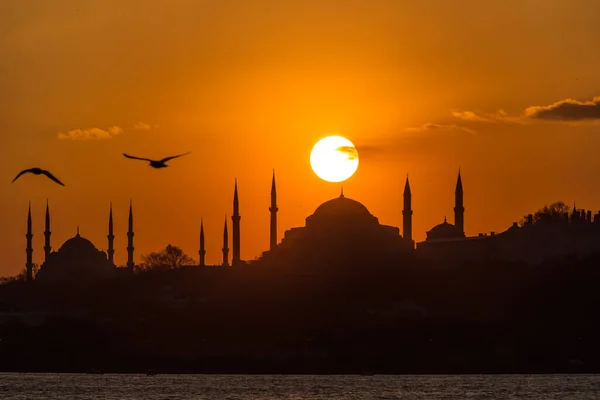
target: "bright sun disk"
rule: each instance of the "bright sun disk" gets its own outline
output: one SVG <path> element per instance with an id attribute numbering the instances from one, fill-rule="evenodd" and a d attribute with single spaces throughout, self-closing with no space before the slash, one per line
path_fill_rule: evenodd
<path id="1" fill-rule="evenodd" d="M 310 155 L 310 163 L 313 170 L 318 177 L 329 182 L 341 182 L 351 177 L 356 171 L 358 167 L 358 153 L 352 142 L 341 136 L 328 136 L 318 141 L 314 146 Z"/>

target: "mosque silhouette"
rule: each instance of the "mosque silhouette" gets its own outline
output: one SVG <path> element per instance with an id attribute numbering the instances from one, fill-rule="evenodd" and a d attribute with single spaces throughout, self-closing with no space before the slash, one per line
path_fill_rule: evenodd
<path id="1" fill-rule="evenodd" d="M 304 227 L 295 227 L 285 231 L 281 242 L 277 243 L 277 195 L 275 177 L 273 172 L 271 192 L 269 247 L 256 261 L 247 262 L 240 258 L 240 217 L 237 179 L 234 186 L 232 224 L 232 255 L 230 263 L 228 223 L 225 219 L 223 234 L 222 267 L 251 265 L 256 262 L 285 263 L 291 260 L 300 260 L 305 264 L 365 263 L 375 259 L 394 263 L 398 256 L 409 254 L 428 260 L 448 262 L 470 260 L 486 261 L 500 259 L 539 262 L 549 257 L 564 254 L 586 255 L 600 250 L 600 214 L 574 208 L 572 215 L 559 222 L 534 224 L 530 215 L 521 227 L 515 222 L 506 232 L 485 234 L 469 237 L 465 235 L 462 176 L 459 169 L 455 192 L 454 225 L 445 220 L 426 232 L 426 240 L 415 244 L 412 234 L 412 195 L 408 176 L 405 183 L 402 217 L 402 236 L 398 227 L 381 224 L 362 203 L 344 196 L 343 189 L 339 197 L 329 200 L 318 206 L 312 215 L 308 216 Z M 117 268 L 114 262 L 114 239 L 112 205 L 110 207 L 108 223 L 108 246 L 106 252 L 98 250 L 92 242 L 80 236 L 78 228 L 76 236 L 68 240 L 56 251 L 51 251 L 50 206 L 46 204 L 44 261 L 35 277 L 33 260 L 31 206 L 29 206 L 27 223 L 26 280 L 52 281 L 93 279 L 109 277 L 134 270 L 134 230 L 133 207 L 130 202 L 128 228 L 127 262 L 125 268 Z M 207 267 L 203 221 L 200 230 L 199 267 Z"/>

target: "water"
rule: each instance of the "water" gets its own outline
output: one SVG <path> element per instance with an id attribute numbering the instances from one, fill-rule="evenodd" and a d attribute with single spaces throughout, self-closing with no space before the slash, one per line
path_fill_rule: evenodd
<path id="1" fill-rule="evenodd" d="M 600 375 L 574 375 L 434 376 L 260 376 L 240 375 L 236 376 L 212 375 L 112 375 L 60 374 L 0 374 L 0 398 L 5 400 L 66 399 L 93 399 L 97 400 L 120 399 L 162 400 L 169 399 L 209 399 L 228 400 L 247 399 L 256 400 L 279 399 L 325 399 L 329 400 L 348 399 L 366 400 L 371 399 L 433 400 L 446 399 L 485 399 L 572 400 L 600 399 Z"/>

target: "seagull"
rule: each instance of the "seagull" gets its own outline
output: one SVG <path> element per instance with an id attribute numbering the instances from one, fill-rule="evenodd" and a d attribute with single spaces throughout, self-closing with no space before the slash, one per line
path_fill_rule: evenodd
<path id="1" fill-rule="evenodd" d="M 122 154 L 127 158 L 148 161 L 150 166 L 154 168 L 164 168 L 169 166 L 165 164 L 168 161 L 191 153 L 189 152 L 186 153 L 177 155 L 169 157 L 164 158 L 160 160 L 154 160 L 132 156 L 124 153 Z"/>
<path id="2" fill-rule="evenodd" d="M 36 168 L 27 169 L 22 171 L 14 178 L 12 182 L 14 182 L 21 176 L 26 173 L 31 173 L 35 175 L 40 175 L 42 174 L 46 176 L 53 181 L 59 184 L 59 185 L 66 186 L 48 171 L 36 167 Z"/>

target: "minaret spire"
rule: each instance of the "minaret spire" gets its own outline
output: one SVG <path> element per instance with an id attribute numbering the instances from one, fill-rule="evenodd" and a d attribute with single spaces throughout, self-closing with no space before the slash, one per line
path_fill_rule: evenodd
<path id="1" fill-rule="evenodd" d="M 228 245 L 228 238 L 227 221 L 227 217 L 225 216 L 224 228 L 223 241 L 223 246 L 222 250 L 223 254 L 223 266 L 229 266 L 228 259 L 229 250 Z"/>
<path id="2" fill-rule="evenodd" d="M 204 268 L 205 264 L 205 253 L 206 255 L 205 246 L 204 230 L 203 225 L 203 220 L 201 217 L 200 235 L 200 239 L 199 260 L 199 266 Z"/>
<path id="3" fill-rule="evenodd" d="M 128 245 L 127 249 L 128 255 L 127 268 L 131 271 L 133 271 L 134 265 L 134 252 L 133 239 L 134 235 L 133 228 L 133 218 L 132 205 L 132 201 L 130 200 L 129 218 L 128 227 L 128 231 L 127 235 L 128 239 Z"/>
<path id="4" fill-rule="evenodd" d="M 277 245 L 277 214 L 278 210 L 277 203 L 276 187 L 275 176 L 275 172 L 273 169 L 271 192 L 271 204 L 269 209 L 270 213 L 270 249 L 271 251 L 275 249 Z"/>
<path id="5" fill-rule="evenodd" d="M 45 239 L 44 252 L 44 262 L 47 262 L 50 254 L 51 252 L 51 245 L 50 240 L 51 234 L 50 223 L 50 219 L 49 204 L 47 199 L 46 209 L 45 222 L 45 228 L 44 235 Z"/>
<path id="6" fill-rule="evenodd" d="M 234 195 L 233 204 L 232 227 L 232 232 L 233 236 L 232 241 L 232 265 L 234 266 L 239 265 L 240 261 L 240 220 L 241 218 L 239 214 L 239 204 L 237 184 L 237 179 L 235 180 Z"/>
<path id="7" fill-rule="evenodd" d="M 108 251 L 107 249 L 108 260 L 113 266 L 114 264 L 114 239 L 113 222 L 113 218 L 112 203 L 110 203 L 109 219 L 108 226 L 108 233 L 107 237 L 108 241 Z"/>
<path id="8" fill-rule="evenodd" d="M 403 236 L 406 241 L 411 244 L 411 248 L 414 248 L 414 243 L 412 237 L 412 215 L 413 213 L 412 208 L 411 191 L 409 182 L 408 173 L 407 175 L 404 190 L 404 205 L 402 213 L 403 217 Z"/>
<path id="9" fill-rule="evenodd" d="M 463 203 L 463 189 L 460 168 L 459 168 L 457 181 L 455 193 L 455 205 L 454 209 L 455 217 L 455 225 L 464 235 L 464 211 L 465 211 Z"/>
<path id="10" fill-rule="evenodd" d="M 33 268 L 32 253 L 33 255 L 32 239 L 33 235 L 32 230 L 31 207 L 30 201 L 29 202 L 26 237 L 27 241 L 26 254 L 26 281 L 33 281 Z"/>

